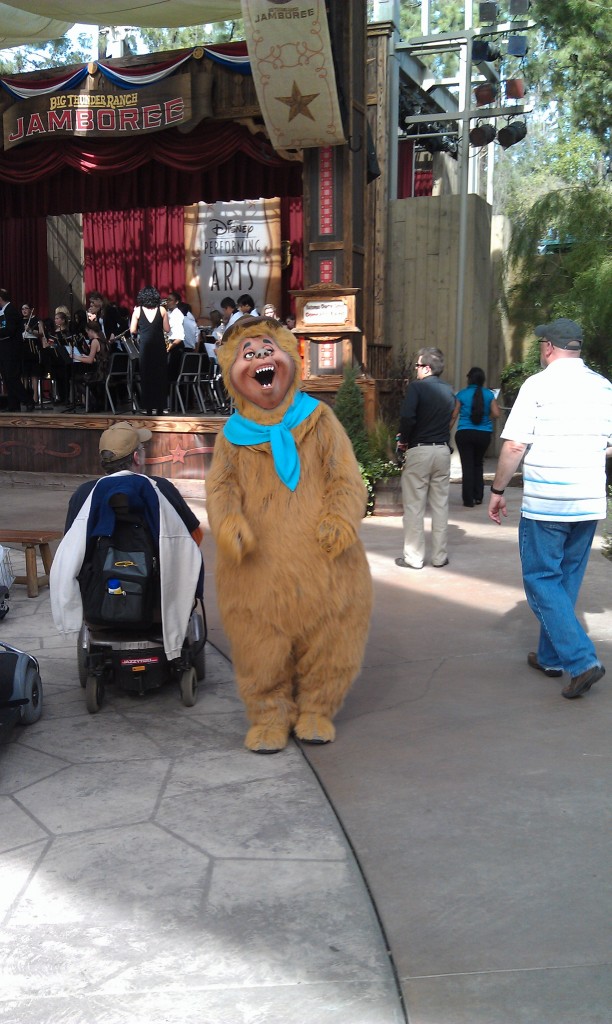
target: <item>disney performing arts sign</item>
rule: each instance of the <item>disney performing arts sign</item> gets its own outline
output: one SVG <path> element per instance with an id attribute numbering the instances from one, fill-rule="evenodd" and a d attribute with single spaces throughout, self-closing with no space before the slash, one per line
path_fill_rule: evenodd
<path id="1" fill-rule="evenodd" d="M 81 90 L 61 91 L 15 103 L 3 113 L 4 150 L 30 140 L 71 136 L 101 137 L 126 136 L 136 133 L 151 133 L 191 121 L 192 113 L 191 90 L 191 74 L 177 75 L 143 89 L 120 90 L 116 92 L 85 89 Z"/>

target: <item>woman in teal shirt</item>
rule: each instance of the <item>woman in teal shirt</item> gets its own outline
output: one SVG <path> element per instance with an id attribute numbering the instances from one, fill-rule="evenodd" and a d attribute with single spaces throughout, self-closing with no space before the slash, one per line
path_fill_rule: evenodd
<path id="1" fill-rule="evenodd" d="M 462 497 L 465 508 L 482 504 L 484 489 L 483 470 L 484 458 L 493 433 L 493 419 L 499 417 L 500 410 L 493 391 L 485 387 L 485 373 L 480 367 L 473 367 L 467 374 L 467 386 L 456 394 L 456 411 L 458 418 L 456 433 L 456 441 L 462 465 Z"/>

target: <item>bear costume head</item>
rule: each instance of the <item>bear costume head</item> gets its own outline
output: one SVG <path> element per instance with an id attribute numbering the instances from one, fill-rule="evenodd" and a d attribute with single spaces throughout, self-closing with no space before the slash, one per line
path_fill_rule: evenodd
<path id="1" fill-rule="evenodd" d="M 234 323 L 223 335 L 217 353 L 226 389 L 234 401 L 237 411 L 246 418 L 255 422 L 268 425 L 279 423 L 289 408 L 301 383 L 302 368 L 295 337 L 283 324 L 271 318 L 245 316 Z"/>

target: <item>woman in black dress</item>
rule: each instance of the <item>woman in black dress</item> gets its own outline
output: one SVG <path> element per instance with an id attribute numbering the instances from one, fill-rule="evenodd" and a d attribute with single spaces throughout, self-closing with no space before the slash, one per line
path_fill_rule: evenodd
<path id="1" fill-rule="evenodd" d="M 39 403 L 39 382 L 41 374 L 41 361 L 42 339 L 44 335 L 43 329 L 38 317 L 34 316 L 34 308 L 27 303 L 23 303 L 21 308 L 23 345 L 22 354 L 22 381 L 33 403 Z"/>
<path id="2" fill-rule="evenodd" d="M 166 406 L 168 387 L 167 358 L 164 331 L 169 335 L 170 329 L 167 312 L 160 305 L 160 295 L 156 288 L 148 286 L 138 293 L 136 306 L 133 312 L 130 325 L 130 334 L 139 336 L 139 362 L 142 402 L 146 415 L 152 415 L 154 410 L 160 416 Z"/>

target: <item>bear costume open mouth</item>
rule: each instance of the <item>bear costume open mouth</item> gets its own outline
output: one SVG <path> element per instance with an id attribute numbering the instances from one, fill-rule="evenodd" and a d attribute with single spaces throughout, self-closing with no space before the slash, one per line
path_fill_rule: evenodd
<path id="1" fill-rule="evenodd" d="M 255 378 L 262 388 L 271 388 L 275 374 L 275 367 L 272 365 L 267 365 L 257 369 L 255 373 Z"/>

